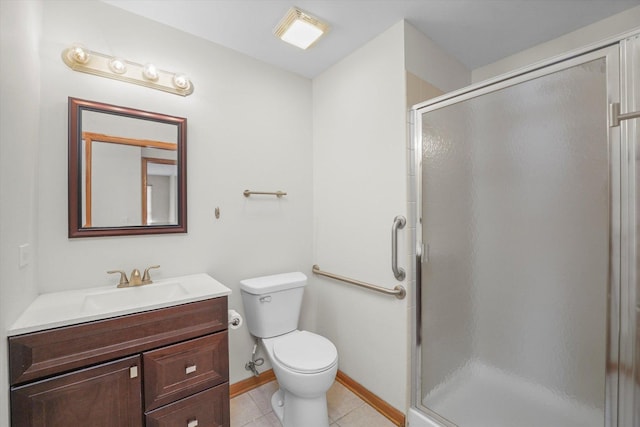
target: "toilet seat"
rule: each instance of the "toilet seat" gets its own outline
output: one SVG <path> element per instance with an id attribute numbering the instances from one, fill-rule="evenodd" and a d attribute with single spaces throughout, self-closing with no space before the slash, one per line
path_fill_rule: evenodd
<path id="1" fill-rule="evenodd" d="M 275 359 L 287 368 L 298 373 L 310 374 L 322 372 L 332 367 L 337 362 L 337 350 L 335 346 L 331 341 L 324 337 L 307 331 L 297 331 L 281 337 L 273 344 L 273 352 Z"/>

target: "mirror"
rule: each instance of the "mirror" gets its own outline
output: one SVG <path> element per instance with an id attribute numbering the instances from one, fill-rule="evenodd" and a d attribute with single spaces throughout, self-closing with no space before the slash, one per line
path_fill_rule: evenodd
<path id="1" fill-rule="evenodd" d="M 69 237 L 87 237 L 171 233 L 183 233 L 187 232 L 186 221 L 186 118 L 177 117 L 69 97 L 69 163 L 68 167 L 69 207 Z"/>

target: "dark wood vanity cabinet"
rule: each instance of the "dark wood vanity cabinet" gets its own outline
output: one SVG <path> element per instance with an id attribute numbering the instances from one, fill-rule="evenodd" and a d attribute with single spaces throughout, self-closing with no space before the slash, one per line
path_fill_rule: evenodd
<path id="1" fill-rule="evenodd" d="M 230 427 L 228 369 L 227 297 L 221 297 L 208 300 L 17 336 L 9 337 L 12 427 L 65 427 L 79 425 L 114 427 Z"/>

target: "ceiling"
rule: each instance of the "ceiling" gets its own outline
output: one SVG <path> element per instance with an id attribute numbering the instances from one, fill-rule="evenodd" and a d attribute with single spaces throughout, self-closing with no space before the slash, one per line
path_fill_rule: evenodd
<path id="1" fill-rule="evenodd" d="M 110 4 L 176 28 L 309 78 L 314 77 L 399 21 L 405 19 L 471 70 L 475 69 L 535 45 L 552 39 L 640 4 L 640 0 L 102 0 Z M 272 35 L 272 31 L 289 8 L 294 5 L 329 23 L 331 30 L 326 36 L 305 52 L 281 41 Z"/>

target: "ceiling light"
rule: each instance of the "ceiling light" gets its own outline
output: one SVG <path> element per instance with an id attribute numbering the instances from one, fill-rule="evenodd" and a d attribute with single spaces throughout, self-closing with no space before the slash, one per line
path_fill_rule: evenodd
<path id="1" fill-rule="evenodd" d="M 183 74 L 178 74 L 158 69 L 155 65 L 148 63 L 144 65 L 112 56 L 88 50 L 84 47 L 76 44 L 62 51 L 62 61 L 73 70 L 136 84 L 184 96 L 190 95 L 194 91 L 193 83 Z"/>
<path id="2" fill-rule="evenodd" d="M 302 49 L 306 49 L 313 45 L 319 38 L 329 30 L 329 25 L 295 7 L 292 7 L 274 30 L 274 34 L 281 39 L 286 42 L 296 46 Z"/>

